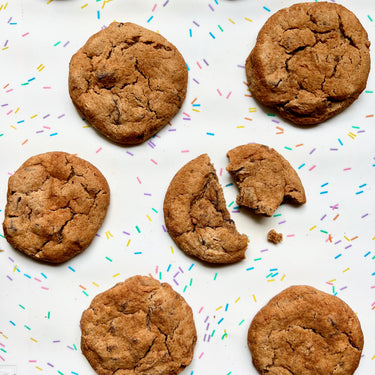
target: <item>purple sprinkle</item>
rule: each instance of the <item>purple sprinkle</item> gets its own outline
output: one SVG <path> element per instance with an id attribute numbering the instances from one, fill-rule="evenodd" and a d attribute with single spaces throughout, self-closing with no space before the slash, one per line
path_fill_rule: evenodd
<path id="1" fill-rule="evenodd" d="M 65 114 L 61 114 L 63 115 L 58 116 L 58 120 L 59 119 L 65 116 Z"/>
<path id="2" fill-rule="evenodd" d="M 193 21 L 193 25 L 194 24 L 198 27 L 200 27 L 200 25 L 195 21 Z"/>
<path id="3" fill-rule="evenodd" d="M 360 217 L 363 218 L 365 217 L 368 216 L 368 213 L 367 213 L 362 216 Z"/>
<path id="4" fill-rule="evenodd" d="M 12 19 L 12 17 L 10 17 L 8 21 L 8 23 L 10 23 Z"/>
<path id="5" fill-rule="evenodd" d="M 176 131 L 176 129 L 168 129 L 168 131 Z"/>
<path id="6" fill-rule="evenodd" d="M 144 193 L 144 195 L 149 196 L 153 195 L 149 193 Z"/>
<path id="7" fill-rule="evenodd" d="M 279 225 L 285 223 L 287 221 L 285 220 L 282 221 L 278 223 Z"/>
<path id="8" fill-rule="evenodd" d="M 183 120 L 191 120 L 191 118 L 184 117 Z"/>
<path id="9" fill-rule="evenodd" d="M 8 106 L 8 103 L 4 104 L 0 105 L 3 107 Z"/>
<path id="10" fill-rule="evenodd" d="M 211 5 L 210 3 L 209 5 L 208 5 L 211 10 L 214 11 L 214 9 Z"/>
<path id="11" fill-rule="evenodd" d="M 167 232 L 167 231 L 164 225 L 162 225 L 163 231 L 166 232 Z"/>
<path id="12" fill-rule="evenodd" d="M 351 245 L 346 246 L 344 249 L 347 249 L 353 246 Z"/>
<path id="13" fill-rule="evenodd" d="M 172 277 L 175 278 L 180 272 L 179 271 Z"/>
<path id="14" fill-rule="evenodd" d="M 280 122 L 277 120 L 274 119 L 271 121 L 279 124 Z"/>
<path id="15" fill-rule="evenodd" d="M 209 318 L 209 316 L 207 316 L 204 321 L 205 324 Z"/>
<path id="16" fill-rule="evenodd" d="M 181 272 L 181 273 L 185 273 L 184 272 L 180 266 L 179 269 Z"/>
<path id="17" fill-rule="evenodd" d="M 197 83 L 198 84 L 200 83 L 194 78 L 193 77 L 193 81 Z"/>
<path id="18" fill-rule="evenodd" d="M 127 235 L 129 235 L 131 234 L 125 231 L 123 231 L 121 232 Z"/>
<path id="19" fill-rule="evenodd" d="M 337 151 L 339 149 L 335 148 L 330 148 L 330 151 Z"/>
<path id="20" fill-rule="evenodd" d="M 6 47 L 8 43 L 8 41 L 7 39 L 4 45 L 4 47 Z"/>
<path id="21" fill-rule="evenodd" d="M 339 289 L 341 290 L 339 291 L 347 289 L 347 286 L 345 286 Z"/>
<path id="22" fill-rule="evenodd" d="M 243 65 L 239 65 L 238 63 L 237 67 L 240 68 L 246 69 L 245 68 L 245 66 Z"/>
<path id="23" fill-rule="evenodd" d="M 211 323 L 207 323 L 206 330 L 209 330 L 210 324 Z"/>
<path id="24" fill-rule="evenodd" d="M 13 280 L 8 274 L 7 277 L 10 281 L 14 281 Z"/>
<path id="25" fill-rule="evenodd" d="M 47 365 L 51 366 L 49 367 L 54 367 L 52 364 L 47 362 Z"/>
<path id="26" fill-rule="evenodd" d="M 264 252 L 268 251 L 268 249 L 264 249 L 259 251 Z"/>
<path id="27" fill-rule="evenodd" d="M 204 59 L 203 58 L 204 63 L 208 66 L 209 66 L 208 62 Z"/>
<path id="28" fill-rule="evenodd" d="M 12 262 L 15 262 L 13 261 L 15 260 L 10 257 L 7 258 Z"/>
<path id="29" fill-rule="evenodd" d="M 364 133 L 366 131 L 364 130 L 358 130 L 357 133 Z"/>
<path id="30" fill-rule="evenodd" d="M 53 343 L 59 343 L 61 341 L 59 340 L 54 340 Z"/>
<path id="31" fill-rule="evenodd" d="M 132 156 L 134 156 L 134 154 L 130 153 L 132 152 L 126 151 L 126 153 Z"/>
<path id="32" fill-rule="evenodd" d="M 323 215 L 321 219 L 320 218 L 321 221 L 325 219 L 324 218 L 328 215 L 324 214 L 326 215 Z"/>
<path id="33" fill-rule="evenodd" d="M 206 341 L 210 342 L 211 335 L 208 335 L 208 340 Z"/>
<path id="34" fill-rule="evenodd" d="M 40 130 L 35 132 L 38 133 L 36 134 L 44 132 L 44 130 Z"/>
<path id="35" fill-rule="evenodd" d="M 179 284 L 174 278 L 173 280 L 178 287 Z"/>
<path id="36" fill-rule="evenodd" d="M 68 345 L 67 344 L 67 348 L 72 349 L 70 350 L 74 350 L 73 347 L 72 347 Z"/>
<path id="37" fill-rule="evenodd" d="M 334 245 L 336 245 L 342 242 L 340 241 L 342 240 L 339 240 L 335 242 Z"/>
<path id="38" fill-rule="evenodd" d="M 310 152 L 309 154 L 312 154 L 316 149 L 317 148 L 313 148 Z"/>
<path id="39" fill-rule="evenodd" d="M 43 119 L 45 119 L 51 115 L 49 114 L 48 114 L 44 116 Z"/>
<path id="40" fill-rule="evenodd" d="M 203 342 L 204 341 L 205 343 L 206 339 L 206 334 L 204 334 Z"/>
<path id="41" fill-rule="evenodd" d="M 232 213 L 239 213 L 241 211 L 239 210 L 232 210 Z"/>
<path id="42" fill-rule="evenodd" d="M 98 234 L 96 234 L 97 237 L 102 237 Z"/>
<path id="43" fill-rule="evenodd" d="M 164 8 L 169 2 L 169 0 L 167 0 L 163 5 Z"/>
<path id="44" fill-rule="evenodd" d="M 62 46 L 65 47 L 71 42 L 68 41 Z"/>

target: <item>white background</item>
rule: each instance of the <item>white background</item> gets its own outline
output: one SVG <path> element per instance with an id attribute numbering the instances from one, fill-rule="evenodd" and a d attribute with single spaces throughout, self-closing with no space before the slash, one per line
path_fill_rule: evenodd
<path id="1" fill-rule="evenodd" d="M 371 70 L 366 90 L 352 106 L 333 119 L 314 127 L 305 128 L 292 125 L 248 96 L 244 64 L 255 42 L 258 31 L 271 14 L 296 1 L 256 0 L 127 0 L 100 1 L 92 0 L 0 0 L 0 219 L 2 223 L 8 177 L 30 156 L 46 151 L 59 150 L 77 154 L 97 166 L 108 180 L 111 190 L 111 203 L 106 219 L 90 247 L 72 260 L 57 266 L 38 263 L 22 255 L 0 237 L 0 371 L 16 368 L 17 374 L 95 374 L 80 350 L 79 319 L 95 295 L 132 275 L 147 274 L 168 283 L 185 298 L 193 310 L 198 333 L 198 339 L 193 362 L 182 374 L 256 374 L 246 342 L 247 330 L 253 316 L 273 296 L 290 285 L 307 284 L 342 298 L 359 315 L 365 338 L 363 356 L 356 374 L 367 375 L 375 372 L 375 272 L 374 167 L 375 79 Z M 125 22 L 129 21 L 159 32 L 179 49 L 190 69 L 187 96 L 181 111 L 152 141 L 131 148 L 112 144 L 84 122 L 73 107 L 67 89 L 68 65 L 71 57 L 91 35 L 114 20 Z M 250 241 L 245 260 L 233 265 L 211 266 L 183 254 L 163 229 L 163 199 L 170 180 L 180 167 L 202 153 L 208 153 L 217 170 L 229 209 L 239 231 L 248 234 Z M 237 212 L 235 200 L 237 189 L 225 169 L 227 164 L 226 151 L 247 142 L 259 142 L 273 147 L 285 157 L 297 171 L 305 187 L 308 202 L 300 208 L 282 204 L 272 218 L 257 217 L 244 208 Z M 346 1 L 340 2 L 354 12 L 368 32 L 371 41 L 375 42 L 375 3 L 371 0 Z M 285 236 L 281 244 L 274 245 L 267 242 L 266 235 L 272 227 Z"/>

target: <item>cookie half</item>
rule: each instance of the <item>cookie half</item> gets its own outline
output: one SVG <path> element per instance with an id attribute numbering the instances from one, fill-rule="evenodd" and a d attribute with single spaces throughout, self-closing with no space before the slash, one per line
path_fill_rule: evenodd
<path id="1" fill-rule="evenodd" d="M 256 315 L 252 321 L 248 333 L 248 343 L 252 356 L 253 363 L 260 374 L 287 375 L 291 374 L 300 375 L 324 375 L 331 374 L 350 375 L 354 373 L 360 361 L 364 340 L 359 320 L 356 315 L 346 303 L 337 297 L 327 294 L 309 286 L 293 286 L 286 289 L 274 297 Z"/>
<path id="2" fill-rule="evenodd" d="M 212 263 L 232 263 L 244 259 L 248 241 L 247 235 L 238 233 L 227 209 L 222 189 L 215 170 L 207 154 L 203 154 L 189 162 L 178 171 L 169 185 L 164 201 L 164 213 L 165 223 L 170 235 L 179 247 L 188 254 Z"/>
<path id="3" fill-rule="evenodd" d="M 100 132 L 113 141 L 122 144 L 138 144 L 144 142 L 167 124 L 180 108 L 186 96 L 188 72 L 184 59 L 175 46 L 170 43 L 161 35 L 132 23 L 121 23 L 113 22 L 109 26 L 90 37 L 86 43 L 71 59 L 69 67 L 69 92 L 72 100 L 80 114 Z"/>
<path id="4" fill-rule="evenodd" d="M 72 155 L 62 152 L 50 152 L 30 157 L 9 179 L 5 217 L 3 224 L 4 236 L 11 245 L 32 258 L 42 261 L 54 263 L 61 263 L 80 253 L 89 246 L 102 223 L 105 217 L 110 200 L 110 192 L 108 184 L 105 178 L 99 170 L 87 161 Z"/>
<path id="5" fill-rule="evenodd" d="M 305 191 L 298 175 L 286 159 L 273 149 L 265 145 L 254 143 L 236 147 L 227 153 L 230 162 L 227 169 L 234 179 L 239 189 L 239 194 L 237 198 L 238 205 L 249 207 L 254 213 L 272 216 L 274 212 L 282 202 L 286 199 L 298 204 L 302 204 L 306 202 Z"/>
<path id="6" fill-rule="evenodd" d="M 134 276 L 95 297 L 92 301 L 88 309 L 83 312 L 81 320 L 81 349 L 92 367 L 99 375 L 127 374 L 147 375 L 151 374 L 164 375 L 174 375 L 179 373 L 191 363 L 197 338 L 196 330 L 191 309 L 182 296 L 173 290 L 169 284 L 160 282 L 149 277 L 141 276 Z"/>
<path id="7" fill-rule="evenodd" d="M 246 61 L 246 72 L 250 90 L 263 105 L 275 108 L 281 115 L 295 124 L 304 125 L 319 124 L 342 111 L 355 101 L 365 88 L 370 68 L 369 42 L 367 33 L 355 15 L 343 6 L 335 3 L 321 2 L 298 3 L 277 12 L 269 18 L 258 34 L 256 44 Z"/>

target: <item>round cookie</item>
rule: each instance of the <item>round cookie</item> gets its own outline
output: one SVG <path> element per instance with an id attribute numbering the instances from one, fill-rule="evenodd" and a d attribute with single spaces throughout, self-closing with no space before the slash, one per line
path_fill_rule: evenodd
<path id="1" fill-rule="evenodd" d="M 49 152 L 31 157 L 9 178 L 7 197 L 3 226 L 5 238 L 11 245 L 32 258 L 42 261 L 54 263 L 61 263 L 80 253 L 89 246 L 102 223 L 105 218 L 110 199 L 110 189 L 105 178 L 97 168 L 87 161 L 73 155 L 62 152 Z"/>
<path id="2" fill-rule="evenodd" d="M 81 320 L 81 347 L 82 351 L 95 371 L 100 375 L 111 375 L 115 373 L 126 375 L 136 374 L 141 375 L 174 375 L 179 373 L 191 363 L 197 338 L 196 330 L 191 309 L 182 296 L 173 290 L 169 284 L 160 282 L 150 277 L 140 276 L 134 276 L 95 297 L 92 301 L 88 309 L 83 312 Z"/>
<path id="3" fill-rule="evenodd" d="M 295 124 L 304 125 L 318 124 L 332 117 L 342 111 L 355 101 L 365 88 L 370 68 L 369 42 L 367 33 L 353 13 L 341 5 L 327 2 L 297 3 L 288 8 L 280 10 L 270 17 L 259 32 L 255 46 L 246 60 L 246 72 L 250 90 L 257 100 L 266 106 L 275 108 L 281 115 Z"/>
<path id="4" fill-rule="evenodd" d="M 285 199 L 289 200 L 297 204 L 302 204 L 306 202 L 305 191 L 299 177 L 288 161 L 281 155 L 272 148 L 261 144 L 254 143 L 239 146 L 227 152 L 230 163 L 227 167 L 227 171 L 231 174 L 239 189 L 239 193 L 237 197 L 237 202 L 239 205 L 249 207 L 254 213 L 268 216 L 272 216 L 274 212 Z"/>
<path id="5" fill-rule="evenodd" d="M 260 374 L 281 375 L 325 375 L 329 374 L 342 375 L 350 375 L 354 373 L 360 361 L 364 340 L 359 320 L 356 315 L 346 303 L 337 297 L 320 291 L 310 286 L 293 286 L 284 290 L 269 301 L 256 315 L 251 323 L 248 333 L 248 343 L 252 356 L 253 363 Z"/>
<path id="6" fill-rule="evenodd" d="M 109 26 L 90 37 L 86 43 L 71 59 L 69 69 L 69 91 L 71 98 L 79 113 L 100 132 L 113 141 L 122 144 L 140 144 L 149 138 L 166 125 L 181 107 L 186 95 L 188 72 L 184 59 L 175 46 L 170 43 L 161 35 L 132 23 L 121 23 L 113 22 Z"/>
<path id="7" fill-rule="evenodd" d="M 186 253 L 211 263 L 233 263 L 244 259 L 248 241 L 246 234 L 239 234 L 230 216 L 216 172 L 207 154 L 203 154 L 189 162 L 178 171 L 170 183 L 164 201 L 164 216 L 166 226 L 170 235 L 179 247 Z"/>

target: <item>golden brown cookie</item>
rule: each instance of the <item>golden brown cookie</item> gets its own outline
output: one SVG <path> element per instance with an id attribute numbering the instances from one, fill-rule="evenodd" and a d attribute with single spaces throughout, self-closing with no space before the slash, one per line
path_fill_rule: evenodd
<path id="1" fill-rule="evenodd" d="M 227 209 L 222 190 L 215 170 L 207 154 L 203 154 L 189 162 L 178 171 L 169 185 L 164 201 L 164 216 L 166 226 L 170 235 L 179 247 L 188 254 L 212 263 L 232 263 L 244 259 L 248 241 L 247 236 L 238 233 Z"/>
<path id="2" fill-rule="evenodd" d="M 302 184 L 297 174 L 288 161 L 273 149 L 263 145 L 254 143 L 236 147 L 227 153 L 230 162 L 227 169 L 234 179 L 239 189 L 239 194 L 237 197 L 237 204 L 248 207 L 258 214 L 262 214 L 268 216 L 272 216 L 274 212 L 285 198 L 295 203 L 302 204 L 306 202 L 305 192 Z"/>
<path id="3" fill-rule="evenodd" d="M 281 115 L 295 124 L 306 125 L 317 124 L 328 119 L 342 111 L 355 101 L 365 88 L 370 68 L 369 42 L 367 33 L 353 13 L 341 5 L 327 2 L 309 2 L 296 4 L 277 12 L 269 18 L 258 34 L 256 44 L 246 61 L 246 73 L 251 92 L 262 104 L 277 109 Z"/>
<path id="4" fill-rule="evenodd" d="M 279 375 L 326 375 L 330 374 L 339 375 L 352 375 L 358 366 L 363 348 L 364 340 L 359 320 L 356 315 L 346 303 L 337 297 L 320 291 L 310 286 L 293 286 L 286 289 L 274 297 L 256 315 L 252 321 L 248 333 L 248 343 L 252 356 L 253 363 L 260 374 Z"/>
<path id="5" fill-rule="evenodd" d="M 95 297 L 92 301 L 88 309 L 83 312 L 81 320 L 81 347 L 82 351 L 95 371 L 100 375 L 111 375 L 115 374 L 128 375 L 174 375 L 180 373 L 192 360 L 197 337 L 192 310 L 181 295 L 174 291 L 169 284 L 160 282 L 149 277 L 141 276 L 134 276 Z"/>
<path id="6" fill-rule="evenodd" d="M 268 232 L 267 236 L 267 240 L 272 243 L 276 244 L 280 243 L 283 239 L 283 237 L 282 233 L 278 233 L 273 229 L 272 229 Z"/>
<path id="7" fill-rule="evenodd" d="M 144 142 L 167 124 L 180 108 L 185 98 L 187 86 L 188 71 L 184 60 L 178 50 L 162 36 L 152 31 L 131 23 L 121 23 L 113 22 L 109 26 L 90 37 L 86 43 L 71 59 L 69 69 L 69 90 L 72 101 L 81 115 L 99 131 L 114 142 L 125 144 L 138 144 Z"/>
<path id="8" fill-rule="evenodd" d="M 106 180 L 99 170 L 87 161 L 72 155 L 62 152 L 49 152 L 31 157 L 9 178 L 5 218 L 3 224 L 4 236 L 10 244 L 27 255 L 37 260 L 54 263 L 60 263 L 70 259 L 81 252 L 89 246 L 102 223 L 105 218 L 110 199 L 110 190 Z"/>

